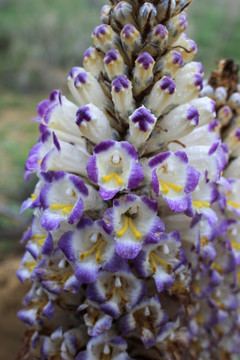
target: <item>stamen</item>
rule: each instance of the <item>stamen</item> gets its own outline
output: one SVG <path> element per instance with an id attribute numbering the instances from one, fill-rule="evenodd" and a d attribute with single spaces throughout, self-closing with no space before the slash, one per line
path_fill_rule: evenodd
<path id="1" fill-rule="evenodd" d="M 184 285 L 175 283 L 174 284 L 170 289 L 174 292 L 178 292 L 177 291 L 182 293 L 186 292 L 186 287 Z"/>
<path id="2" fill-rule="evenodd" d="M 94 325 L 96 321 L 97 316 L 98 318 L 99 313 L 100 312 L 95 309 L 93 309 L 93 310 L 90 317 L 90 321 L 92 325 Z"/>
<path id="3" fill-rule="evenodd" d="M 101 255 L 101 251 L 102 247 L 106 244 L 106 241 L 101 238 L 99 238 L 99 240 L 95 243 L 91 249 L 83 253 L 80 253 L 79 258 L 80 256 L 80 260 L 84 260 L 93 253 L 97 250 L 96 255 L 96 261 L 98 264 L 101 260 L 102 262 Z"/>
<path id="4" fill-rule="evenodd" d="M 224 310 L 225 310 L 225 306 L 219 301 L 213 298 L 214 301 L 219 308 L 219 309 Z"/>
<path id="5" fill-rule="evenodd" d="M 169 183 L 159 178 L 160 179 L 158 179 L 161 186 L 161 193 L 162 191 L 164 195 L 168 194 L 169 190 L 169 188 L 173 190 L 174 192 L 181 193 L 183 189 L 182 187 L 171 183 Z"/>
<path id="6" fill-rule="evenodd" d="M 148 305 L 144 310 L 144 316 L 148 317 L 150 315 L 150 311 Z"/>
<path id="7" fill-rule="evenodd" d="M 112 162 L 114 165 L 118 165 L 121 161 L 121 159 L 119 155 L 120 154 L 114 154 L 112 157 Z"/>
<path id="8" fill-rule="evenodd" d="M 110 349 L 107 343 L 106 345 L 105 343 L 103 353 L 106 354 L 110 354 Z"/>
<path id="9" fill-rule="evenodd" d="M 240 204 L 234 202 L 230 200 L 230 201 L 227 202 L 227 205 L 232 206 L 237 209 L 240 208 Z"/>
<path id="10" fill-rule="evenodd" d="M 113 177 L 114 177 L 119 186 L 125 185 L 124 184 L 124 182 L 116 172 L 114 172 L 110 174 L 102 177 L 103 182 L 107 182 L 111 181 Z"/>
<path id="11" fill-rule="evenodd" d="M 36 199 L 37 199 L 38 195 L 33 193 L 32 195 L 31 193 L 31 199 L 33 203 Z"/>
<path id="12" fill-rule="evenodd" d="M 96 257 L 94 258 L 96 258 L 96 262 L 99 263 L 102 261 L 101 252 L 101 251 L 103 247 L 104 245 L 105 247 L 106 241 L 102 240 L 99 245 L 96 253 Z"/>
<path id="13" fill-rule="evenodd" d="M 142 234 L 139 232 L 137 230 L 133 223 L 131 218 L 129 218 L 129 225 L 131 229 L 136 240 L 138 240 L 142 238 Z"/>
<path id="14" fill-rule="evenodd" d="M 167 244 L 164 244 L 163 247 L 163 253 L 165 254 L 169 254 L 169 248 Z"/>
<path id="15" fill-rule="evenodd" d="M 63 215 L 69 215 L 73 209 L 74 205 L 75 204 L 52 204 L 54 205 L 50 205 L 50 209 L 53 210 L 62 210 Z"/>
<path id="16" fill-rule="evenodd" d="M 204 320 L 202 316 L 198 314 L 197 313 L 196 318 L 197 321 L 201 326 L 204 322 Z"/>
<path id="17" fill-rule="evenodd" d="M 201 247 L 205 247 L 204 246 L 209 244 L 209 240 L 205 237 L 201 237 Z"/>
<path id="18" fill-rule="evenodd" d="M 212 262 L 212 265 L 213 269 L 214 269 L 220 273 L 221 274 L 223 274 L 223 270 L 220 265 L 219 265 L 214 262 L 213 264 Z"/>
<path id="19" fill-rule="evenodd" d="M 156 263 L 153 256 L 152 252 L 150 252 L 149 256 L 149 260 L 151 267 L 152 272 L 156 273 L 157 268 Z"/>
<path id="20" fill-rule="evenodd" d="M 32 237 L 31 235 L 31 240 L 37 240 L 37 244 L 38 246 L 42 246 L 44 243 L 46 239 L 47 235 L 33 235 Z"/>
<path id="21" fill-rule="evenodd" d="M 116 233 L 117 237 L 122 237 L 126 232 L 128 228 L 129 223 L 129 219 L 126 215 L 124 218 L 124 224 L 122 228 L 123 229 L 118 230 Z"/>
<path id="22" fill-rule="evenodd" d="M 37 265 L 37 262 L 35 261 L 28 261 L 24 263 L 24 266 L 28 268 L 29 272 L 32 272 Z"/>
<path id="23" fill-rule="evenodd" d="M 198 294 L 200 293 L 200 287 L 194 284 L 193 283 L 192 287 L 195 293 Z"/>
<path id="24" fill-rule="evenodd" d="M 120 288 L 122 285 L 121 281 L 119 277 L 120 276 L 117 276 L 115 282 L 115 286 Z"/>
<path id="25" fill-rule="evenodd" d="M 121 288 L 117 288 L 119 295 L 123 301 L 127 302 L 126 298 L 125 297 L 122 289 Z"/>
<path id="26" fill-rule="evenodd" d="M 234 241 L 231 241 L 231 244 L 232 248 L 233 248 L 238 251 L 240 251 L 240 244 Z"/>
<path id="27" fill-rule="evenodd" d="M 97 233 L 93 233 L 90 238 L 90 241 L 94 243 L 96 243 L 96 242 L 98 238 L 98 234 Z"/>
<path id="28" fill-rule="evenodd" d="M 211 204 L 209 202 L 201 201 L 193 201 L 193 206 L 198 208 L 199 209 L 203 208 L 201 207 L 205 207 L 209 208 Z"/>
<path id="29" fill-rule="evenodd" d="M 126 232 L 129 226 L 133 233 L 135 240 L 138 240 L 142 238 L 142 234 L 139 232 L 137 230 L 132 221 L 132 219 L 126 216 L 124 218 L 124 224 L 122 228 L 116 232 L 116 234 L 118 237 L 122 237 Z"/>
<path id="30" fill-rule="evenodd" d="M 171 272 L 172 270 L 172 265 L 169 264 L 158 256 L 155 252 L 152 251 L 151 253 L 152 255 L 157 261 L 158 262 L 169 271 Z"/>

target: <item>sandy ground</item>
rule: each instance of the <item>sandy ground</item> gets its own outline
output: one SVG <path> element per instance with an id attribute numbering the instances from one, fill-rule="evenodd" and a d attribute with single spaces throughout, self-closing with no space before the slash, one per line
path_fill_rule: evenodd
<path id="1" fill-rule="evenodd" d="M 0 345 L 0 360 L 14 360 L 19 352 L 21 344 L 20 338 L 22 337 L 25 330 L 25 326 L 18 320 L 16 315 L 17 311 L 21 308 L 21 302 L 27 290 L 26 287 L 21 284 L 15 275 L 16 271 L 19 266 L 20 262 L 20 258 L 11 258 L 6 260 L 5 260 L 0 263 Z"/>

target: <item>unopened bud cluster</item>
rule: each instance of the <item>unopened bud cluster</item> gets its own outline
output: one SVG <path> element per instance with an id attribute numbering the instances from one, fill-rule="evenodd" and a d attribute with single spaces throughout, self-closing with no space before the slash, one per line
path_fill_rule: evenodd
<path id="1" fill-rule="evenodd" d="M 22 240 L 27 245 L 17 277 L 22 281 L 28 281 L 32 284 L 18 317 L 28 325 L 24 347 L 18 359 L 111 360 L 180 360 L 227 360 L 239 352 L 239 301 L 238 288 L 240 256 L 239 222 L 240 208 L 237 198 L 240 190 L 238 116 L 240 112 L 238 87 L 230 94 L 226 84 L 214 87 L 206 83 L 203 88 L 203 70 L 201 64 L 193 61 L 197 51 L 196 43 L 186 36 L 187 17 L 185 10 L 192 0 L 120 1 L 112 0 L 110 5 L 105 5 L 101 12 L 102 25 L 95 28 L 92 34 L 93 45 L 83 55 L 83 67 L 75 67 L 70 71 L 67 81 L 75 102 L 70 102 L 59 90 L 54 90 L 48 99 L 41 102 L 37 108 L 40 136 L 26 163 L 26 180 L 33 172 L 38 176 L 38 182 L 32 196 L 22 204 L 22 210 L 29 208 L 34 209 L 33 221 Z"/>

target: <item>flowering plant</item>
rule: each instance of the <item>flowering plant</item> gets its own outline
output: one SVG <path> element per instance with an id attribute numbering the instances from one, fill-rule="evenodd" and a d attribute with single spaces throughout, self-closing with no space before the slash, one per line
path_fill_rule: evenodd
<path id="1" fill-rule="evenodd" d="M 83 59 L 83 67 L 74 67 L 68 77 L 69 88 L 75 99 L 74 104 L 57 90 L 38 105 L 39 139 L 30 152 L 26 165 L 26 180 L 34 172 L 39 179 L 33 194 L 22 204 L 22 211 L 28 208 L 34 209 L 32 224 L 22 238 L 27 247 L 17 274 L 21 281 L 31 280 L 32 286 L 18 315 L 29 327 L 20 359 L 108 360 L 213 359 L 232 359 L 232 355 L 239 352 L 239 323 L 238 266 L 240 262 L 240 242 L 238 233 L 240 209 L 237 197 L 240 188 L 239 155 L 239 128 L 240 96 L 235 66 L 224 59 L 219 64 L 219 69 L 204 85 L 202 64 L 193 61 L 197 51 L 196 43 L 186 36 L 187 16 L 185 11 L 192 0 L 117 1 L 111 0 L 111 5 L 105 5 L 101 12 L 102 25 L 96 27 L 92 34 L 93 46 L 86 50 Z"/>

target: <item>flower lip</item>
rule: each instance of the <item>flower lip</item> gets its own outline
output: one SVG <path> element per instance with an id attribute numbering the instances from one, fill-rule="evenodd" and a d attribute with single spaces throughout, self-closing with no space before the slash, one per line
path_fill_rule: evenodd
<path id="1" fill-rule="evenodd" d="M 80 85 L 78 84 L 85 84 L 87 81 L 87 74 L 86 72 L 82 72 L 78 74 L 76 78 L 74 83 L 76 87 Z"/>
<path id="2" fill-rule="evenodd" d="M 195 126 L 197 126 L 199 122 L 199 113 L 196 107 L 192 106 L 188 109 L 187 115 L 187 119 L 193 122 Z"/>
<path id="3" fill-rule="evenodd" d="M 112 49 L 108 51 L 105 56 L 104 60 L 105 64 L 109 65 L 112 62 L 117 60 L 119 56 L 118 53 L 119 52 L 115 49 Z"/>
<path id="4" fill-rule="evenodd" d="M 93 47 L 89 47 L 84 53 L 83 58 L 83 62 L 85 58 L 91 57 L 92 53 L 93 53 L 94 49 Z"/>
<path id="5" fill-rule="evenodd" d="M 76 122 L 79 127 L 83 121 L 89 121 L 87 122 L 91 121 L 90 109 L 89 106 L 85 105 L 87 106 L 81 106 L 83 107 L 79 108 L 76 114 Z"/>
<path id="6" fill-rule="evenodd" d="M 165 77 L 161 80 L 160 84 L 159 84 L 161 89 L 166 91 L 167 92 L 171 95 L 175 92 L 176 86 L 174 80 L 169 77 Z"/>
<path id="7" fill-rule="evenodd" d="M 133 33 L 137 32 L 136 31 L 135 27 L 131 24 L 126 24 L 128 25 L 125 25 L 122 31 L 122 35 L 123 34 L 125 38 L 129 39 Z"/>
<path id="8" fill-rule="evenodd" d="M 137 59 L 137 61 L 140 65 L 141 63 L 143 67 L 146 71 L 154 62 L 154 60 L 150 54 L 146 52 L 142 53 Z"/>
<path id="9" fill-rule="evenodd" d="M 202 75 L 200 74 L 194 74 L 194 82 L 195 86 L 197 86 L 201 91 L 203 88 L 203 82 Z"/>
<path id="10" fill-rule="evenodd" d="M 184 62 L 183 59 L 182 55 L 178 51 L 174 51 L 173 56 L 173 64 L 177 64 L 181 67 L 182 67 Z"/>
<path id="11" fill-rule="evenodd" d="M 124 88 L 124 89 L 128 89 L 130 85 L 130 81 L 123 75 L 119 76 L 112 82 L 112 85 L 115 91 L 118 93 Z"/>
<path id="12" fill-rule="evenodd" d="M 234 134 L 234 135 L 240 142 L 240 128 L 236 130 Z"/>
<path id="13" fill-rule="evenodd" d="M 151 113 L 149 110 L 142 106 L 142 107 L 136 110 L 131 117 L 131 119 L 133 123 L 138 124 L 140 130 L 144 132 L 146 132 L 148 129 L 148 124 L 154 124 L 155 122 L 155 118 Z"/>
<path id="14" fill-rule="evenodd" d="M 108 150 L 115 145 L 115 141 L 111 140 L 107 141 L 106 141 L 99 144 L 95 146 L 94 150 L 94 154 L 100 154 L 100 153 Z"/>
<path id="15" fill-rule="evenodd" d="M 154 31 L 154 35 L 158 36 L 159 34 L 161 38 L 162 39 L 163 39 L 167 37 L 168 33 L 167 29 L 164 25 L 160 24 L 159 24 L 155 27 Z"/>
<path id="16" fill-rule="evenodd" d="M 167 152 L 159 154 L 150 160 L 148 164 L 150 168 L 153 168 L 162 163 L 171 155 L 171 152 Z"/>
<path id="17" fill-rule="evenodd" d="M 93 32 L 92 35 L 97 37 L 99 39 L 101 36 L 106 34 L 108 27 L 108 25 L 104 24 L 101 25 L 96 27 Z"/>

